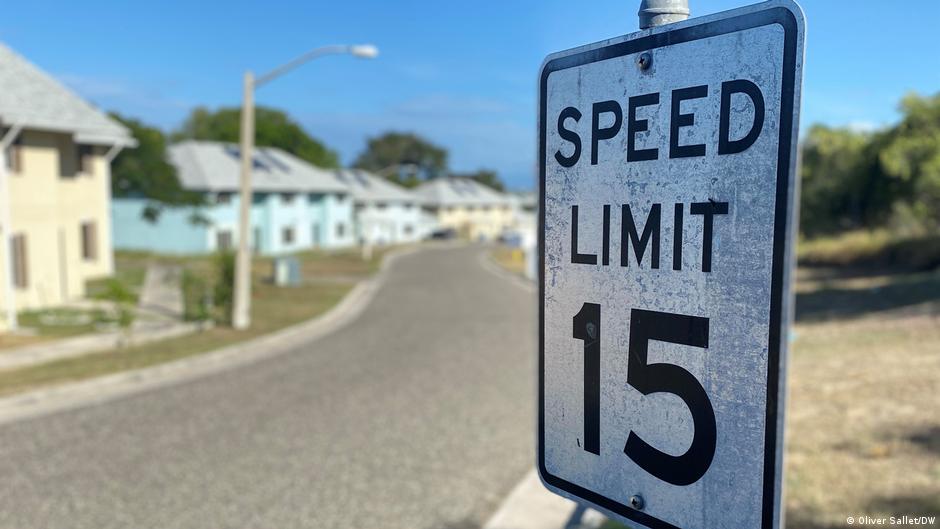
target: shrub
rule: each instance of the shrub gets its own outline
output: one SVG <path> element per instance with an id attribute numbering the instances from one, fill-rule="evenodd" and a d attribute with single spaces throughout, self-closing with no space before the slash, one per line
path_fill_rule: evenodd
<path id="1" fill-rule="evenodd" d="M 216 271 L 216 278 L 214 288 L 214 303 L 217 311 L 216 320 L 226 324 L 230 324 L 232 319 L 234 296 L 235 264 L 235 255 L 231 252 L 220 252 L 217 256 L 215 261 Z"/>
<path id="2" fill-rule="evenodd" d="M 824 237 L 800 242 L 798 250 L 799 264 L 809 266 L 848 266 L 913 271 L 931 270 L 940 266 L 940 235 L 936 234 L 906 237 L 889 230 L 882 229 L 873 231 L 861 230 L 846 232 L 836 237 Z"/>
<path id="3" fill-rule="evenodd" d="M 183 316 L 185 321 L 204 321 L 211 318 L 211 299 L 207 282 L 201 277 L 188 270 L 184 270 L 182 277 L 182 284 L 184 303 L 184 312 Z"/>

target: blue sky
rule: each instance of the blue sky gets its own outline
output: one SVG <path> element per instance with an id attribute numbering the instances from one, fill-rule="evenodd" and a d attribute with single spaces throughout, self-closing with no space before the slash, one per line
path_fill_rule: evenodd
<path id="1" fill-rule="evenodd" d="M 321 2 L 297 1 L 229 2 L 165 0 L 161 2 L 92 1 L 72 2 L 35 0 L 8 5 L 0 18 L 0 39 L 101 107 L 133 116 L 168 130 L 177 126 L 193 106 L 237 105 L 240 100 L 240 80 L 243 70 L 265 71 L 310 48 L 325 44 L 369 42 L 381 48 L 380 58 L 369 61 L 341 55 L 317 60 L 259 90 L 257 102 L 285 109 L 313 134 L 341 153 L 344 162 L 351 162 L 364 146 L 366 138 L 390 129 L 415 131 L 450 149 L 452 169 L 495 168 L 513 188 L 532 188 L 535 159 L 535 81 L 542 58 L 549 53 L 637 30 L 637 0 L 452 2 L 436 0 Z M 803 122 L 871 128 L 895 122 L 897 101 L 907 91 L 940 92 L 940 2 L 933 0 L 890 2 L 883 0 L 803 0 L 808 23 L 807 67 L 805 72 Z M 690 0 L 694 16 L 712 13 L 750 3 L 735 0 Z"/>

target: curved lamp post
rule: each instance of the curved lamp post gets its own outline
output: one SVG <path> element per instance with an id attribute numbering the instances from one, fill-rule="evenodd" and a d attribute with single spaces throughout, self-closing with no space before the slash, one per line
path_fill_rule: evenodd
<path id="1" fill-rule="evenodd" d="M 235 276 L 235 282 L 232 323 L 236 329 L 244 329 L 250 326 L 251 274 L 251 255 L 249 246 L 250 220 L 250 210 L 252 202 L 252 189 L 251 174 L 254 144 L 254 92 L 257 87 L 267 83 L 293 69 L 321 56 L 339 54 L 349 54 L 362 58 L 376 58 L 379 50 L 373 45 L 364 44 L 362 45 L 337 45 L 321 47 L 310 51 L 256 78 L 251 71 L 245 72 L 243 83 L 243 103 L 241 113 L 240 148 L 241 167 L 240 176 L 240 199 L 239 232 Z"/>

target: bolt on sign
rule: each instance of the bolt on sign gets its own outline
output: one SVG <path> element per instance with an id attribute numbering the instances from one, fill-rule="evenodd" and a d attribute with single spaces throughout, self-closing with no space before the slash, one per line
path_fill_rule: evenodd
<path id="1" fill-rule="evenodd" d="M 541 194 L 540 330 L 538 467 L 544 484 L 555 492 L 592 505 L 636 528 L 769 528 L 779 527 L 786 343 L 792 305 L 789 287 L 796 216 L 796 152 L 805 25 L 800 8 L 790 0 L 773 1 L 651 29 L 548 56 L 540 75 L 539 153 Z"/>

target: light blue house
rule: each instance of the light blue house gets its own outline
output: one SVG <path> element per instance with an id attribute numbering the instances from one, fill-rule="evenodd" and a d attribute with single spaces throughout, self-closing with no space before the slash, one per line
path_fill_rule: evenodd
<path id="1" fill-rule="evenodd" d="M 354 232 L 359 244 L 375 244 L 379 245 L 408 243 L 423 239 L 437 227 L 436 218 L 424 212 L 422 206 L 423 198 L 411 191 L 386 179 L 362 170 L 339 170 L 334 172 L 336 180 L 348 189 L 352 197 L 354 205 Z"/>
<path id="2" fill-rule="evenodd" d="M 163 208 L 155 222 L 145 220 L 143 213 L 153 203 L 145 198 L 113 198 L 112 205 L 114 247 L 118 249 L 141 250 L 175 254 L 198 254 L 233 248 L 238 244 L 239 180 L 240 156 L 237 145 L 202 141 L 186 141 L 169 147 L 169 157 L 184 188 L 204 194 L 208 205 L 194 208 Z M 353 201 L 348 189 L 331 172 L 313 166 L 279 149 L 262 147 L 257 149 L 254 157 L 250 244 L 261 255 L 275 255 L 315 248 L 334 249 L 352 246 L 356 241 L 353 218 Z"/>

